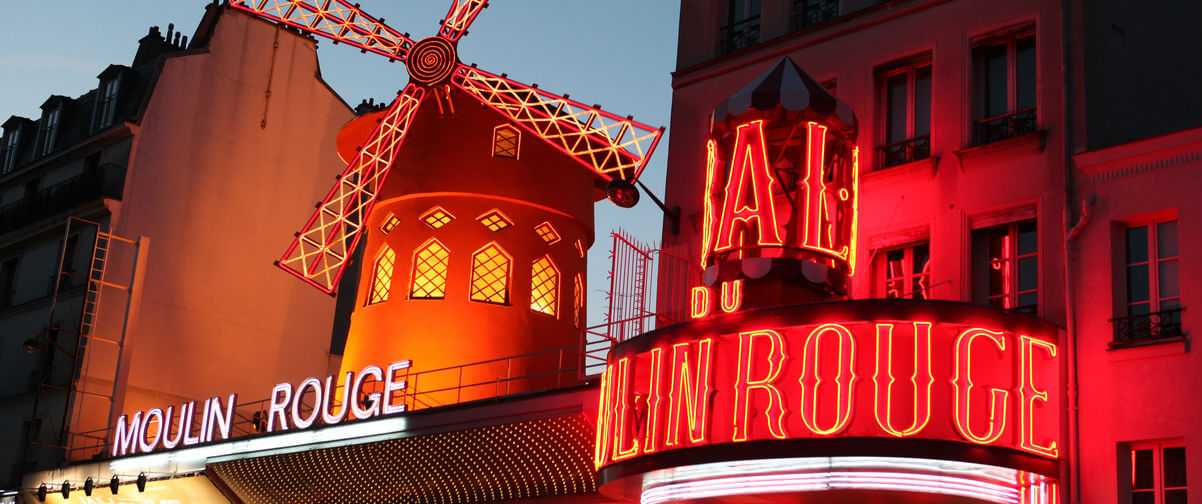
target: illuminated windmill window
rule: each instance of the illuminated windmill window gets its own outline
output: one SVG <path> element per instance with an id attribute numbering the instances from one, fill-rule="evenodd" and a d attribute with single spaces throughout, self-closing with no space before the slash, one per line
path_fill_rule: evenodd
<path id="1" fill-rule="evenodd" d="M 493 209 L 477 217 L 477 221 L 493 232 L 495 232 L 509 227 L 514 223 L 497 209 Z"/>
<path id="2" fill-rule="evenodd" d="M 554 228 L 549 222 L 543 222 L 535 227 L 535 232 L 548 244 L 554 244 L 560 240 L 560 236 Z"/>
<path id="3" fill-rule="evenodd" d="M 493 139 L 493 156 L 513 159 L 517 159 L 520 145 L 520 131 L 516 128 L 507 124 L 498 125 L 494 130 Z"/>
<path id="4" fill-rule="evenodd" d="M 580 328 L 584 326 L 582 319 L 583 313 L 583 298 L 584 294 L 583 277 L 581 273 L 577 273 L 574 278 L 574 307 L 573 320 L 576 328 Z"/>
<path id="5" fill-rule="evenodd" d="M 449 261 L 449 250 L 438 240 L 432 238 L 417 248 L 413 255 L 412 283 L 409 298 L 414 299 L 435 299 L 445 297 L 446 284 Z"/>
<path id="6" fill-rule="evenodd" d="M 531 290 L 531 310 L 555 317 L 558 312 L 558 301 L 560 272 L 548 255 L 535 260 L 532 265 Z"/>
<path id="7" fill-rule="evenodd" d="M 419 217 L 422 221 L 434 229 L 441 228 L 454 219 L 454 216 L 441 207 L 435 206 Z"/>
<path id="8" fill-rule="evenodd" d="M 375 264 L 370 296 L 368 304 L 374 304 L 387 301 L 389 296 L 396 256 L 392 249 L 385 246 L 384 250 L 380 253 L 376 260 Z"/>
<path id="9" fill-rule="evenodd" d="M 393 213 L 389 213 L 385 218 L 381 224 L 380 229 L 386 234 L 390 232 L 400 223 L 400 219 Z"/>
<path id="10" fill-rule="evenodd" d="M 508 254 L 496 242 L 491 242 L 473 253 L 470 298 L 473 301 L 501 304 L 508 304 L 509 284 L 511 276 L 512 257 Z"/>

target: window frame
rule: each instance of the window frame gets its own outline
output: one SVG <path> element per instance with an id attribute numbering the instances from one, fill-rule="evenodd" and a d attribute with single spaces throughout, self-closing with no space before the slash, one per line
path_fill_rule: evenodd
<path id="1" fill-rule="evenodd" d="M 41 147 L 39 155 L 44 156 L 48 155 L 54 150 L 61 119 L 62 106 L 57 106 L 43 111 L 42 123 L 40 128 L 41 142 Z"/>
<path id="2" fill-rule="evenodd" d="M 94 129 L 101 129 L 112 124 L 115 119 L 116 105 L 119 98 L 120 86 L 120 74 L 103 81 L 97 91 L 97 99 L 95 108 Z"/>
<path id="3" fill-rule="evenodd" d="M 971 74 L 972 82 L 971 91 L 972 145 L 983 145 L 1033 132 L 1039 130 L 1039 76 L 1040 72 L 1039 39 L 1034 24 L 1026 24 L 1021 26 L 997 32 L 973 41 L 970 52 Z M 984 53 L 987 49 L 1005 44 L 1006 54 L 1005 84 L 1006 88 L 1006 112 L 988 117 L 987 100 L 985 70 L 986 64 Z M 1032 37 L 1035 57 L 1033 77 L 1034 106 L 1024 109 L 1018 109 L 1018 41 L 1028 37 Z M 1011 131 L 998 138 L 987 140 L 982 132 L 986 124 L 997 121 L 1007 121 L 1003 124 Z M 1030 131 L 1020 131 L 1018 126 L 1010 123 L 1017 123 L 1028 110 L 1032 113 Z"/>
<path id="4" fill-rule="evenodd" d="M 1041 314 L 1044 298 L 1042 285 L 1044 270 L 1039 221 L 1037 217 L 1002 222 L 973 228 L 970 232 L 970 255 L 971 303 L 1022 313 L 1027 309 L 1033 310 L 1029 314 L 1037 316 Z M 978 277 L 977 243 L 977 233 L 986 233 L 997 228 L 1005 228 L 1007 236 L 1012 237 L 1006 246 L 1003 268 L 1009 266 L 1015 272 L 1009 276 L 1003 275 L 1005 284 L 1000 295 L 989 294 L 990 276 L 989 269 L 993 268 L 993 259 L 989 251 L 989 234 L 984 235 L 984 258 L 987 262 L 984 266 L 984 274 Z M 1034 289 L 1019 290 L 1021 274 L 1019 268 L 1020 260 L 1034 256 L 1036 271 Z M 1019 239 L 1021 227 L 1027 224 L 1034 224 L 1035 242 L 1034 252 L 1026 254 L 1019 254 Z M 1019 305 L 1020 296 L 1033 292 L 1037 296 L 1034 305 Z M 1002 299 L 1002 306 L 993 305 L 993 299 Z M 984 298 L 978 298 L 978 292 L 984 292 Z M 981 281 L 985 282 L 984 287 L 976 284 Z"/>
<path id="5" fill-rule="evenodd" d="M 1130 267 L 1144 264 L 1148 265 L 1148 280 L 1149 296 L 1146 302 L 1149 306 L 1149 313 L 1155 313 L 1163 311 L 1162 302 L 1168 300 L 1176 300 L 1179 308 L 1181 299 L 1180 284 L 1180 227 L 1178 218 L 1174 215 L 1170 217 L 1160 217 L 1126 224 L 1123 228 L 1123 250 L 1124 258 L 1122 268 L 1123 274 L 1122 278 L 1123 286 L 1121 293 L 1123 297 L 1122 307 L 1124 316 L 1132 316 L 1130 308 L 1133 304 L 1130 298 L 1130 290 L 1131 286 L 1127 280 L 1126 272 Z M 1176 296 L 1161 299 L 1160 290 L 1161 283 L 1160 274 L 1160 263 L 1169 261 L 1178 261 L 1178 291 Z M 1144 227 L 1148 229 L 1145 246 L 1148 254 L 1146 260 L 1134 264 L 1127 255 L 1129 248 L 1127 241 L 1129 230 Z M 1178 244 L 1176 255 L 1169 257 L 1159 257 L 1160 224 L 1177 223 L 1175 238 Z"/>
<path id="6" fill-rule="evenodd" d="M 718 40 L 718 54 L 722 55 L 734 53 L 753 46 L 759 43 L 762 36 L 762 30 L 763 0 L 725 0 L 723 12 L 719 15 Z M 736 13 L 738 2 L 744 2 L 744 8 L 742 13 Z M 758 9 L 754 6 L 758 5 Z"/>
<path id="7" fill-rule="evenodd" d="M 1165 441 L 1155 441 L 1127 443 L 1127 458 L 1121 462 L 1118 473 L 1120 478 L 1120 502 L 1133 503 L 1136 492 L 1152 492 L 1154 504 L 1165 504 L 1165 492 L 1173 490 L 1185 490 L 1187 495 L 1189 487 L 1188 476 L 1185 486 L 1168 487 L 1165 481 L 1164 462 L 1164 451 L 1173 448 L 1186 448 L 1184 440 L 1167 440 Z M 1136 489 L 1136 451 L 1151 450 L 1152 454 L 1152 487 Z"/>
<path id="8" fill-rule="evenodd" d="M 838 18 L 840 4 L 839 0 L 815 0 L 820 5 L 809 5 L 812 0 L 791 0 L 791 25 L 792 31 L 798 31 L 823 24 Z"/>
<path id="9" fill-rule="evenodd" d="M 917 71 L 922 68 L 930 69 L 929 107 L 933 105 L 933 60 L 931 52 L 925 52 L 920 55 L 895 62 L 878 69 L 876 78 L 878 109 L 880 113 L 878 132 L 880 140 L 876 149 L 880 170 L 930 158 L 931 116 L 931 108 L 927 109 L 928 132 L 924 135 L 917 135 Z M 905 139 L 894 142 L 889 142 L 888 134 L 891 115 L 889 104 L 889 79 L 899 75 L 906 75 Z M 902 146 L 906 151 L 914 150 L 915 154 L 905 154 L 903 162 L 889 164 L 888 148 Z M 926 140 L 923 154 L 917 154 L 920 148 L 917 144 L 922 138 Z M 908 146 L 912 142 L 915 146 Z"/>
<path id="10" fill-rule="evenodd" d="M 10 173 L 16 168 L 17 156 L 20 144 L 21 125 L 17 125 L 9 130 L 6 130 L 0 140 L 0 175 Z"/>
<path id="11" fill-rule="evenodd" d="M 923 240 L 881 249 L 874 252 L 873 277 L 872 290 L 874 297 L 886 299 L 930 299 L 932 258 L 929 240 Z M 914 289 L 904 292 L 898 296 L 889 296 L 889 281 L 900 279 L 906 287 L 912 286 L 919 277 L 926 277 L 926 283 L 925 288 L 920 290 Z M 902 268 L 902 273 L 900 277 L 889 278 L 889 253 L 903 251 Z M 927 259 L 923 271 L 916 274 L 913 270 L 915 247 L 927 246 Z M 913 297 L 920 292 L 924 294 L 922 298 Z"/>

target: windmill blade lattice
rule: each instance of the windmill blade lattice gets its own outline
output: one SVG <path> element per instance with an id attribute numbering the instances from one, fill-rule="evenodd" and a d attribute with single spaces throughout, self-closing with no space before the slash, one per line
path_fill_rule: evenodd
<path id="1" fill-rule="evenodd" d="M 333 291 L 361 234 L 364 220 L 374 204 L 380 188 L 425 94 L 425 89 L 411 84 L 399 95 L 374 131 L 344 172 L 337 183 L 278 262 L 279 266 L 328 293 Z"/>
<path id="2" fill-rule="evenodd" d="M 353 5 L 341 0 L 233 0 L 231 6 L 251 12 L 259 16 L 349 45 L 402 61 L 406 59 L 414 41 L 390 28 Z"/>
<path id="3" fill-rule="evenodd" d="M 379 125 L 277 264 L 282 268 L 326 292 L 332 293 L 364 228 L 364 222 L 375 203 L 378 193 L 427 90 L 454 85 L 559 151 L 587 167 L 603 179 L 637 179 L 664 131 L 574 101 L 461 63 L 457 54 L 457 44 L 489 0 L 454 0 L 438 34 L 416 42 L 344 0 L 232 0 L 234 8 L 405 63 L 410 82 L 390 108 Z"/>

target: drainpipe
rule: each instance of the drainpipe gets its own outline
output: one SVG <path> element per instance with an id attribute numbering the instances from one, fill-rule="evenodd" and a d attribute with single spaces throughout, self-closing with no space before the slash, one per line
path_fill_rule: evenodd
<path id="1" fill-rule="evenodd" d="M 1072 84 L 1071 19 L 1073 0 L 1061 0 L 1061 28 L 1062 94 L 1063 156 L 1064 208 L 1063 212 L 1064 248 L 1064 273 L 1066 332 L 1065 350 L 1068 374 L 1066 388 L 1068 402 L 1069 480 L 1069 503 L 1080 504 L 1080 459 L 1077 344 L 1075 297 L 1072 269 L 1072 249 L 1073 241 L 1089 222 L 1094 199 L 1092 195 L 1082 202 L 1082 215 L 1072 226 L 1073 192 L 1073 152 L 1075 148 Z"/>

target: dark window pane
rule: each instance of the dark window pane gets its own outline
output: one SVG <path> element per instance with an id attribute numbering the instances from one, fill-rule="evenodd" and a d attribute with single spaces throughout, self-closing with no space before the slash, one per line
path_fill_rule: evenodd
<path id="1" fill-rule="evenodd" d="M 1178 487 L 1182 487 L 1186 486 L 1186 470 L 1185 447 L 1171 447 L 1163 449 L 1163 461 L 1164 483 L 1164 488 Z"/>
<path id="2" fill-rule="evenodd" d="M 986 117 L 994 117 L 1008 112 L 1007 95 L 1006 54 L 1006 45 L 1002 44 L 986 48 L 984 52 L 985 56 L 983 81 L 985 102 L 983 109 Z"/>
<path id="3" fill-rule="evenodd" d="M 1018 255 L 1024 255 L 1037 253 L 1037 227 L 1035 222 L 1029 222 L 1018 225 Z"/>
<path id="4" fill-rule="evenodd" d="M 903 73 L 890 76 L 887 80 L 886 143 L 893 143 L 907 139 L 907 118 L 906 114 L 907 106 L 907 75 Z"/>
<path id="5" fill-rule="evenodd" d="M 1165 497 L 1164 504 L 1187 504 L 1187 490 L 1183 489 L 1177 490 L 1167 490 L 1165 493 Z"/>
<path id="6" fill-rule="evenodd" d="M 914 274 L 925 273 L 927 271 L 929 260 L 929 245 L 918 245 L 913 248 L 913 270 Z"/>
<path id="7" fill-rule="evenodd" d="M 932 67 L 930 65 L 916 69 L 915 74 L 914 137 L 930 135 L 931 93 L 931 77 Z"/>
<path id="8" fill-rule="evenodd" d="M 896 250 L 892 250 L 887 253 L 886 278 L 896 278 L 904 275 L 903 267 L 904 263 L 905 253 L 905 249 L 898 249 Z"/>
<path id="9" fill-rule="evenodd" d="M 1175 298 L 1168 300 L 1161 300 L 1159 309 L 1162 311 L 1167 310 L 1171 310 L 1175 309 L 1180 308 L 1180 298 Z M 1181 316 L 1179 314 L 1175 316 L 1178 318 Z"/>
<path id="10" fill-rule="evenodd" d="M 1177 236 L 1177 221 L 1171 221 L 1157 224 L 1157 253 L 1159 258 L 1174 257 L 1178 255 Z"/>
<path id="11" fill-rule="evenodd" d="M 1018 307 L 1026 307 L 1033 308 L 1037 307 L 1038 303 L 1038 294 L 1034 292 L 1030 293 L 1022 294 L 1018 296 Z"/>
<path id="12" fill-rule="evenodd" d="M 1132 504 L 1155 504 L 1154 493 L 1150 491 L 1145 492 L 1133 493 L 1132 498 Z"/>
<path id="13" fill-rule="evenodd" d="M 1146 226 L 1141 226 L 1126 229 L 1126 245 L 1127 263 L 1129 264 L 1147 261 L 1148 257 L 1147 242 L 1148 244 L 1147 234 L 1148 230 Z"/>
<path id="14" fill-rule="evenodd" d="M 1128 307 L 1128 315 L 1141 315 L 1145 314 L 1150 313 L 1150 302 L 1141 302 L 1143 303 L 1130 304 Z"/>
<path id="15" fill-rule="evenodd" d="M 1153 489 L 1155 482 L 1153 471 L 1153 449 L 1134 450 L 1133 462 L 1132 488 L 1136 490 L 1143 489 Z"/>
<path id="16" fill-rule="evenodd" d="M 1180 296 L 1179 283 L 1178 259 L 1161 261 L 1158 266 L 1158 298 L 1174 298 Z"/>
<path id="17" fill-rule="evenodd" d="M 1035 36 L 1028 36 L 1016 40 L 1016 76 L 1015 80 L 1016 90 L 1016 111 L 1036 107 L 1036 61 Z"/>
<path id="18" fill-rule="evenodd" d="M 913 299 L 928 299 L 927 292 L 926 292 L 929 286 L 929 275 L 919 275 L 914 278 L 912 287 Z"/>
<path id="19" fill-rule="evenodd" d="M 1149 300 L 1149 276 L 1148 267 L 1145 263 L 1144 265 L 1131 266 L 1127 268 L 1127 300 L 1130 304 Z"/>
<path id="20" fill-rule="evenodd" d="M 1021 291 L 1033 290 L 1038 288 L 1038 281 L 1037 258 L 1033 256 L 1020 259 L 1018 262 L 1018 290 Z"/>

